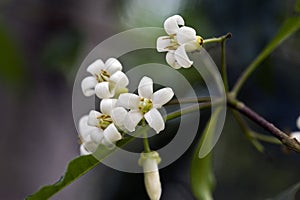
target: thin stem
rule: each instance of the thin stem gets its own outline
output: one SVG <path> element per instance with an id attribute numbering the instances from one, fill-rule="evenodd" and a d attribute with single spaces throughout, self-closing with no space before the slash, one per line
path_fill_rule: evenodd
<path id="1" fill-rule="evenodd" d="M 280 145 L 282 144 L 281 141 L 274 137 L 271 137 L 266 135 L 260 134 L 254 131 L 252 131 L 251 137 L 258 139 L 258 140 L 263 141 L 269 143 Z"/>
<path id="2" fill-rule="evenodd" d="M 174 119 L 183 115 L 194 112 L 201 109 L 209 108 L 212 105 L 210 104 L 212 103 L 208 102 L 200 105 L 195 105 L 189 106 L 180 110 L 173 112 L 167 115 L 166 120 L 169 120 Z"/>
<path id="3" fill-rule="evenodd" d="M 227 34 L 217 38 L 213 38 L 205 39 L 203 40 L 203 44 L 205 44 L 215 42 L 222 42 L 222 41 L 227 39 L 231 37 L 233 35 L 231 33 L 227 33 Z"/>
<path id="4" fill-rule="evenodd" d="M 198 98 L 193 98 L 177 99 L 171 100 L 171 101 L 166 104 L 168 105 L 182 104 L 197 103 L 203 103 L 210 102 L 211 98 L 209 97 L 200 97 Z"/>
<path id="5" fill-rule="evenodd" d="M 144 133 L 143 144 L 144 142 L 144 152 L 146 153 L 150 153 L 151 151 L 149 143 L 147 136 L 147 133 Z"/>
<path id="6" fill-rule="evenodd" d="M 227 66 L 226 61 L 226 49 L 225 47 L 226 43 L 226 39 L 225 39 L 221 41 L 221 69 L 222 77 L 224 85 L 224 86 L 226 93 L 228 90 L 228 84 L 227 73 L 226 64 Z"/>
<path id="7" fill-rule="evenodd" d="M 285 145 L 290 149 L 300 153 L 300 144 L 297 140 L 292 138 L 287 134 L 275 126 L 264 118 L 248 107 L 243 103 L 229 96 L 228 100 L 228 104 L 229 106 L 243 114 L 253 121 L 272 134 L 277 138 Z"/>
<path id="8" fill-rule="evenodd" d="M 217 38 L 211 38 L 203 40 L 203 44 L 211 43 L 213 42 L 217 42 L 221 43 L 221 68 L 222 78 L 224 83 L 225 91 L 228 91 L 228 82 L 227 78 L 226 61 L 226 52 L 225 48 L 226 40 L 230 38 L 231 38 L 232 34 L 231 33 L 227 33 L 227 34 Z"/>
<path id="9" fill-rule="evenodd" d="M 251 143 L 258 151 L 263 153 L 264 151 L 264 147 L 257 139 L 253 137 L 252 132 L 252 131 L 245 121 L 244 121 L 240 115 L 240 113 L 235 110 L 232 110 L 233 115 L 237 122 L 240 126 L 242 130 L 245 134 L 247 138 Z"/>
<path id="10" fill-rule="evenodd" d="M 238 79 L 233 88 L 231 92 L 232 96 L 235 97 L 236 97 L 239 91 L 243 85 L 252 73 L 259 65 L 259 63 L 265 58 L 260 56 L 256 58 L 246 69 Z"/>

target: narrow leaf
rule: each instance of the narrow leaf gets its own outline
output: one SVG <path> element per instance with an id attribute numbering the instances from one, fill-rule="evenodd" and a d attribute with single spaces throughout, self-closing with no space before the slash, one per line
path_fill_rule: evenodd
<path id="1" fill-rule="evenodd" d="M 195 196 L 199 200 L 213 200 L 212 193 L 214 188 L 215 182 L 213 170 L 212 157 L 211 147 L 214 141 L 215 134 L 218 121 L 221 112 L 223 108 L 221 106 L 213 110 L 210 121 L 207 124 L 205 128 L 200 141 L 194 153 L 191 165 L 191 180 L 192 190 Z"/>
<path id="2" fill-rule="evenodd" d="M 298 199 L 300 197 L 298 195 L 298 198 L 296 196 L 297 192 L 300 191 L 300 183 L 296 183 L 298 184 L 294 185 L 290 188 L 284 191 L 274 198 L 268 199 L 266 200 L 294 200 Z"/>
<path id="3" fill-rule="evenodd" d="M 85 174 L 99 164 L 103 160 L 119 148 L 109 149 L 104 146 L 100 144 L 95 152 L 91 155 L 81 156 L 69 162 L 67 169 L 64 176 L 62 176 L 55 184 L 45 186 L 41 188 L 35 193 L 27 197 L 26 200 L 43 200 L 49 198 L 80 177 Z M 145 126 L 147 127 L 140 128 L 131 136 L 126 137 L 122 140 L 118 141 L 117 146 L 121 148 L 136 138 L 133 136 L 138 136 L 145 131 L 149 130 L 149 126 Z"/>
<path id="4" fill-rule="evenodd" d="M 191 180 L 192 190 L 195 196 L 198 200 L 211 200 L 213 199 L 212 194 L 212 192 L 214 188 L 215 182 L 212 163 L 212 152 L 210 152 L 207 156 L 203 158 L 199 158 L 198 156 L 199 148 L 197 148 L 194 154 L 191 165 Z"/>
<path id="5" fill-rule="evenodd" d="M 95 157 L 91 155 L 86 155 L 88 156 L 82 156 L 78 157 L 71 161 L 70 162 L 67 168 L 65 175 L 53 185 L 48 185 L 43 187 L 38 191 L 34 194 L 27 197 L 26 200 L 36 200 L 47 199 L 49 198 L 56 193 L 61 190 L 66 186 L 73 182 L 75 180 L 83 175 L 100 163 L 100 161 L 95 158 Z"/>
<path id="6" fill-rule="evenodd" d="M 224 116 L 222 115 L 224 107 L 222 105 L 217 107 L 212 111 L 211 120 L 208 122 L 204 131 L 202 135 L 201 141 L 199 149 L 199 158 L 203 158 L 212 150 L 220 136 L 219 134 L 221 133 L 220 128 L 223 128 L 217 125 L 221 122 Z"/>
<path id="7" fill-rule="evenodd" d="M 253 61 L 243 73 L 242 75 L 234 86 L 232 90 L 232 91 L 236 95 L 244 83 L 247 79 L 252 73 L 260 64 L 264 59 L 272 53 L 275 48 L 276 48 L 284 41 L 295 32 L 300 28 L 300 16 L 295 16 L 297 17 L 291 17 L 286 20 L 282 25 L 278 32 L 277 33 L 271 41 L 263 50 Z"/>
<path id="8" fill-rule="evenodd" d="M 292 17 L 287 19 L 283 24 L 275 36 L 271 41 L 257 57 L 251 64 L 251 68 L 254 70 L 266 57 L 286 39 L 300 28 L 300 17 L 296 16 L 298 17 Z"/>

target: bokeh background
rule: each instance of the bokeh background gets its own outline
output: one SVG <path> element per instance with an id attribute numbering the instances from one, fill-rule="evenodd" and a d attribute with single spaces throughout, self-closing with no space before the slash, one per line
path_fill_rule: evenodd
<path id="1" fill-rule="evenodd" d="M 156 26 L 161 27 L 165 18 L 175 14 L 182 14 L 188 26 L 192 26 L 205 38 L 217 36 L 230 32 L 234 35 L 227 43 L 229 81 L 231 86 L 242 71 L 270 40 L 286 17 L 295 15 L 294 8 L 295 0 L 244 1 L 232 0 L 225 1 L 217 0 L 168 0 L 162 1 L 130 0 L 102 1 L 90 0 L 86 1 L 56 0 L 1 0 L 0 5 L 0 131 L 0 193 L 1 199 L 10 200 L 22 199 L 35 191 L 42 185 L 53 183 L 62 175 L 68 162 L 79 154 L 77 134 L 72 116 L 72 89 L 77 69 L 87 54 L 100 42 L 121 31 L 136 27 Z M 214 195 L 216 199 L 264 199 L 275 196 L 282 191 L 300 181 L 300 157 L 294 153 L 288 153 L 279 146 L 266 144 L 266 153 L 260 153 L 250 144 L 229 113 L 224 130 L 215 150 L 214 170 L 216 174 L 217 184 Z M 300 32 L 298 31 L 278 48 L 263 62 L 261 67 L 251 77 L 243 89 L 240 98 L 255 110 L 288 132 L 296 129 L 295 122 L 300 113 L 299 77 L 300 73 Z M 116 171 L 105 166 L 99 166 L 50 199 L 66 199 L 113 200 L 120 199 L 147 199 L 142 174 L 129 174 Z M 190 189 L 188 168 L 193 149 L 193 145 L 178 161 L 160 171 L 163 188 L 162 199 L 194 200 Z M 207 49 L 219 66 L 220 51 L 218 45 L 208 45 Z"/>

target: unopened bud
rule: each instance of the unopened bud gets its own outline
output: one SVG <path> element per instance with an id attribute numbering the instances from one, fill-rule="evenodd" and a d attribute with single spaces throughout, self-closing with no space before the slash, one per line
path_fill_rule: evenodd
<path id="1" fill-rule="evenodd" d="M 147 193 L 151 200 L 159 200 L 162 192 L 160 178 L 158 168 L 158 164 L 161 160 L 158 153 L 153 151 L 154 152 L 146 153 L 142 153 L 140 158 L 139 163 L 143 168 L 144 172 L 144 181 Z"/>

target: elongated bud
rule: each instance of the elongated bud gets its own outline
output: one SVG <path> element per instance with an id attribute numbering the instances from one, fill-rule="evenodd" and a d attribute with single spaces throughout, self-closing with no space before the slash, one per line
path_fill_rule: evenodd
<path id="1" fill-rule="evenodd" d="M 149 153 L 141 153 L 141 158 L 140 156 L 139 164 L 143 167 L 144 173 L 144 181 L 147 193 L 151 200 L 159 200 L 162 192 L 160 178 L 158 168 L 158 164 L 159 164 L 161 160 L 158 153 L 154 151 L 153 151 Z"/>

